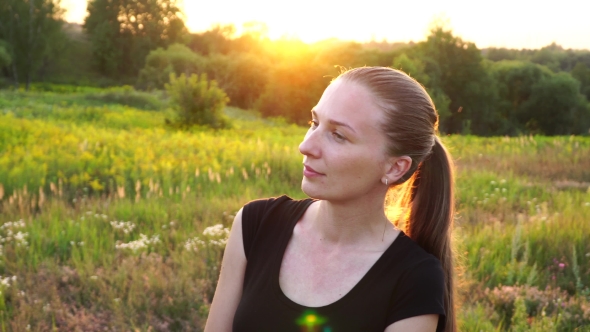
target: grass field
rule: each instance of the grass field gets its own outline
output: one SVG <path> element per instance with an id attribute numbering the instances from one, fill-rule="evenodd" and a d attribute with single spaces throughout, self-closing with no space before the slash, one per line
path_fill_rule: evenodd
<path id="1" fill-rule="evenodd" d="M 278 121 L 262 120 L 250 112 L 229 108 L 225 111 L 233 120 L 233 128 L 215 131 L 200 127 L 190 131 L 178 131 L 164 126 L 165 119 L 173 116 L 161 95 L 137 92 L 129 88 L 105 90 L 39 86 L 35 92 L 0 91 L 0 329 L 4 331 L 202 331 L 215 286 L 225 238 L 234 213 L 250 199 L 286 194 L 300 199 L 301 159 L 297 147 L 307 129 Z M 590 137 L 493 137 L 450 136 L 442 138 L 457 161 L 457 214 L 455 226 L 462 305 L 458 315 L 464 331 L 590 331 Z"/>

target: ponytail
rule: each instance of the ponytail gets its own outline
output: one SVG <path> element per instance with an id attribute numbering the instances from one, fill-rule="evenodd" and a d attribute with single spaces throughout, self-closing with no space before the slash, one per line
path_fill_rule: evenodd
<path id="1" fill-rule="evenodd" d="M 405 233 L 424 249 L 438 258 L 441 262 L 445 277 L 445 295 L 444 302 L 446 314 L 445 332 L 453 332 L 457 330 L 454 301 L 453 260 L 451 241 L 451 232 L 454 210 L 454 201 L 453 197 L 454 185 L 453 163 L 446 149 L 437 136 L 431 154 L 420 163 L 417 170 L 404 187 L 407 190 L 403 194 L 402 204 L 409 208 L 409 217 L 405 224 Z"/>
<path id="2" fill-rule="evenodd" d="M 397 202 L 392 206 L 395 214 L 402 214 L 396 224 L 404 230 L 406 234 L 424 249 L 440 260 L 445 276 L 445 294 L 444 302 L 446 313 L 445 332 L 455 332 L 457 328 L 455 313 L 452 248 L 451 243 L 451 231 L 454 203 L 453 165 L 450 156 L 439 139 L 435 134 L 438 130 L 439 116 L 432 101 L 424 87 L 408 75 L 400 71 L 382 67 L 364 67 L 348 70 L 338 78 L 358 83 L 368 88 L 375 97 L 376 103 L 383 111 L 385 115 L 382 127 L 388 141 L 387 153 L 391 156 L 408 156 L 413 160 L 409 171 L 392 185 L 391 197 Z"/>

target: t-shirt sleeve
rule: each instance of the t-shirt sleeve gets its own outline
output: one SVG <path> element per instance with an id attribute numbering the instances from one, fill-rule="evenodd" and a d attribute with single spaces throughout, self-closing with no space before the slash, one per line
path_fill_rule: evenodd
<path id="1" fill-rule="evenodd" d="M 445 323 L 444 294 L 444 273 L 439 260 L 434 257 L 429 257 L 407 272 L 402 278 L 400 283 L 392 297 L 392 305 L 387 318 L 387 326 L 397 321 L 411 317 L 429 314 L 440 314 L 437 331 L 443 331 Z"/>
<path id="2" fill-rule="evenodd" d="M 242 233 L 245 256 L 247 260 L 261 222 L 268 207 L 275 199 L 271 198 L 272 199 L 263 199 L 251 201 L 244 206 L 242 212 Z"/>

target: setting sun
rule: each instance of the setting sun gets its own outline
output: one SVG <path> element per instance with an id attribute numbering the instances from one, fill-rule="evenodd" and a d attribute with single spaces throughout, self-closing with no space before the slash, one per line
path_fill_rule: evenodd
<path id="1" fill-rule="evenodd" d="M 194 0 L 184 0 L 180 7 L 184 9 L 186 26 L 193 32 L 205 31 L 215 24 L 233 24 L 239 32 L 245 22 L 263 22 L 268 28 L 268 37 L 275 39 L 283 37 L 298 38 L 305 42 L 313 42 L 330 38 L 361 41 L 380 40 L 408 42 L 423 40 L 432 21 L 439 19 L 446 21 L 456 34 L 467 40 L 475 42 L 478 47 L 539 48 L 554 42 L 566 48 L 590 49 L 590 21 L 586 18 L 590 9 L 590 1 L 563 0 L 558 5 L 533 1 L 520 1 L 500 0 L 490 4 L 461 0 L 455 0 L 442 2 L 431 0 L 412 2 L 367 0 L 353 5 L 337 1 L 318 1 L 304 0 L 296 2 L 282 2 L 266 0 L 238 1 L 233 0 L 201 2 Z M 65 16 L 68 21 L 82 23 L 86 14 L 86 0 L 64 0 L 62 4 L 68 10 Z"/>

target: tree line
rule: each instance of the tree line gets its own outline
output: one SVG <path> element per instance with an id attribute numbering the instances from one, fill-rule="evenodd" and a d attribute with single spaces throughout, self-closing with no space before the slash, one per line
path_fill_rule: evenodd
<path id="1" fill-rule="evenodd" d="M 252 23 L 244 26 L 240 35 L 233 26 L 215 26 L 203 33 L 189 33 L 175 0 L 89 0 L 83 30 L 78 32 L 62 20 L 63 11 L 56 0 L 3 0 L 0 6 L 0 85 L 28 86 L 33 81 L 91 85 L 117 85 L 128 84 L 143 90 L 164 89 L 172 77 L 195 75 L 217 81 L 217 85 L 228 95 L 230 104 L 245 109 L 254 109 L 264 116 L 282 117 L 291 122 L 303 124 L 309 120 L 309 112 L 329 82 L 344 68 L 363 66 L 388 66 L 405 71 L 425 86 L 439 111 L 441 131 L 448 134 L 505 135 L 538 134 L 553 135 L 588 134 L 590 129 L 590 50 L 567 50 L 555 44 L 533 50 L 496 48 L 478 49 L 474 43 L 464 40 L 443 26 L 433 26 L 425 40 L 415 43 L 398 43 L 376 42 L 364 43 L 330 40 L 309 44 L 293 39 L 269 40 L 264 24 Z"/>

